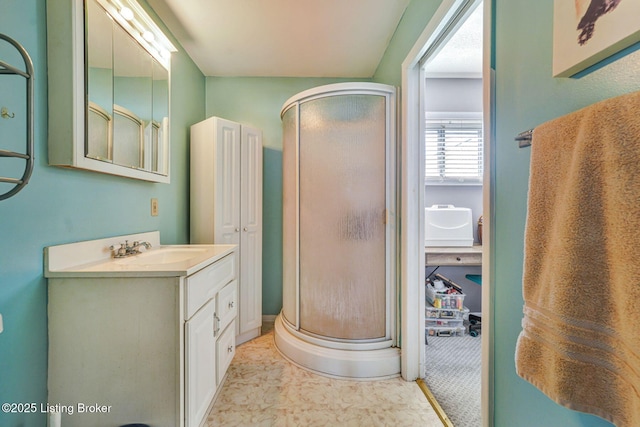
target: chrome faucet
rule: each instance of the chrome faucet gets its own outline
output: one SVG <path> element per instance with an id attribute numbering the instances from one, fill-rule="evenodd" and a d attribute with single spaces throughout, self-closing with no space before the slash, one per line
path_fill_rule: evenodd
<path id="1" fill-rule="evenodd" d="M 132 244 L 134 245 L 130 248 L 132 252 L 136 253 L 140 253 L 140 252 L 139 248 L 143 246 L 144 246 L 146 250 L 149 250 L 151 248 L 151 244 L 147 242 L 140 242 L 136 241 Z"/>
<path id="2" fill-rule="evenodd" d="M 127 239 L 125 243 L 121 243 L 119 249 L 112 245 L 108 248 L 112 251 L 112 258 L 121 258 L 130 256 L 142 253 L 139 248 L 144 246 L 147 250 L 151 248 L 151 244 L 147 242 L 142 242 L 134 241 L 132 246 L 129 246 Z"/>

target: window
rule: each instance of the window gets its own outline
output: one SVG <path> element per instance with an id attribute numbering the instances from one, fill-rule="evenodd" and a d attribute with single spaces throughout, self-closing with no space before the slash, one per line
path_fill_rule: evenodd
<path id="1" fill-rule="evenodd" d="M 425 179 L 427 184 L 482 184 L 483 170 L 483 133 L 481 117 L 463 118 L 437 118 L 428 112 L 425 123 Z"/>

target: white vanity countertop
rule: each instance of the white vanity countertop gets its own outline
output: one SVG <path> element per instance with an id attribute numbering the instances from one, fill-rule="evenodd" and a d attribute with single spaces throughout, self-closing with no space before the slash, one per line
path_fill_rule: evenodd
<path id="1" fill-rule="evenodd" d="M 87 277 L 99 278 L 122 277 L 165 277 L 186 276 L 194 273 L 220 259 L 236 250 L 237 245 L 159 245 L 159 232 L 153 232 L 47 247 L 44 252 L 44 275 L 48 278 L 64 278 Z M 118 245 L 126 240 L 130 242 L 138 241 L 151 243 L 151 247 L 148 251 L 142 248 L 140 254 L 122 258 L 111 258 L 110 245 Z"/>

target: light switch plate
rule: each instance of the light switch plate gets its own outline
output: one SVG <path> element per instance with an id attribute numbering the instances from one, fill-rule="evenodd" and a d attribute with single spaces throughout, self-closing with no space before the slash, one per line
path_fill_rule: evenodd
<path id="1" fill-rule="evenodd" d="M 152 198 L 151 201 L 151 216 L 158 216 L 158 199 L 156 198 Z"/>
<path id="2" fill-rule="evenodd" d="M 0 333 L 4 332 L 3 331 L 3 321 L 2 314 L 0 314 Z"/>

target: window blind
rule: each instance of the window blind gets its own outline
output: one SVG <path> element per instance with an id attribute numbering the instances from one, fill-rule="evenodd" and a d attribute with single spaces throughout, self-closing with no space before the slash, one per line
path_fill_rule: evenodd
<path id="1" fill-rule="evenodd" d="M 467 183 L 481 184 L 483 173 L 483 135 L 481 118 L 464 118 L 460 119 L 452 118 L 438 119 L 426 118 L 425 135 L 425 179 L 427 183 Z"/>

